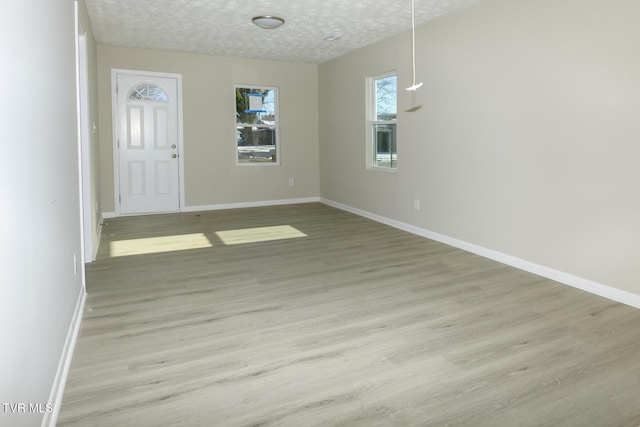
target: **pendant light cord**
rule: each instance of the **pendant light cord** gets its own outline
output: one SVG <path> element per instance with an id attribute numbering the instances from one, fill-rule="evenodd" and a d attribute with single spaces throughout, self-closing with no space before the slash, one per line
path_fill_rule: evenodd
<path id="1" fill-rule="evenodd" d="M 409 91 L 414 91 L 421 87 L 423 82 L 416 84 L 416 65 L 415 42 L 415 0 L 412 0 L 411 4 L 412 26 L 412 83 L 413 83 L 411 87 L 405 89 Z"/>
<path id="2" fill-rule="evenodd" d="M 415 0 L 412 0 L 412 67 L 413 85 L 415 85 L 416 64 L 415 53 Z"/>

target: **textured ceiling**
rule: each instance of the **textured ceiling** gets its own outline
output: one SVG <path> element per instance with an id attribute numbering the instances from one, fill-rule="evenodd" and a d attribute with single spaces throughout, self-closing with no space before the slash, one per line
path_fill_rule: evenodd
<path id="1" fill-rule="evenodd" d="M 411 28 L 411 0 L 387 1 L 371 0 L 131 0 L 86 0 L 97 43 L 109 45 L 174 50 L 228 56 L 298 62 L 319 63 L 407 30 Z M 472 4 L 480 0 L 415 0 L 417 25 Z M 250 22 L 255 15 L 275 15 L 286 19 L 286 24 L 279 29 L 271 30 L 259 29 Z M 341 37 L 333 42 L 324 39 L 332 36 Z"/>

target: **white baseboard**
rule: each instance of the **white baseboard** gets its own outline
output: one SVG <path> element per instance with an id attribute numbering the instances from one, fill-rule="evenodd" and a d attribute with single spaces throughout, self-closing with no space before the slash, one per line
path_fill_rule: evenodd
<path id="1" fill-rule="evenodd" d="M 62 401 L 67 378 L 80 328 L 86 297 L 86 290 L 83 286 L 78 297 L 75 308 L 65 342 L 48 402 L 52 404 L 52 411 L 44 414 L 43 420 L 41 426 L 44 427 L 55 427 L 59 413 Z"/>
<path id="2" fill-rule="evenodd" d="M 548 267 L 454 238 L 402 222 L 381 216 L 334 201 L 320 198 L 321 202 L 325 204 L 405 231 L 461 249 L 540 276 L 586 291 L 599 296 L 640 309 L 640 295 L 635 294 L 616 288 L 586 279 Z"/>
<path id="3" fill-rule="evenodd" d="M 274 200 L 230 203 L 223 204 L 201 205 L 186 206 L 181 209 L 180 212 L 191 212 L 208 211 L 232 209 L 243 208 L 272 206 L 296 204 L 319 202 L 321 198 L 317 197 L 309 197 L 305 198 L 284 199 Z M 102 212 L 102 219 L 110 219 L 118 217 L 115 212 Z"/>
<path id="4" fill-rule="evenodd" d="M 307 198 L 285 199 L 264 201 L 244 202 L 221 204 L 207 205 L 189 206 L 183 207 L 182 212 L 193 212 L 204 211 L 219 210 L 243 208 L 272 206 L 309 203 L 321 201 L 319 197 L 309 197 Z"/>

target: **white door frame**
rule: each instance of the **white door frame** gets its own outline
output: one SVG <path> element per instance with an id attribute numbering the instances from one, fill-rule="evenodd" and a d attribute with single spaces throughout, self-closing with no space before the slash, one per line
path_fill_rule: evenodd
<path id="1" fill-rule="evenodd" d="M 117 78 L 119 74 L 134 75 L 144 77 L 171 78 L 176 79 L 177 87 L 177 98 L 176 103 L 177 107 L 178 157 L 179 173 L 178 177 L 179 183 L 179 211 L 183 211 L 185 204 L 184 179 L 183 116 L 182 89 L 182 74 L 156 72 L 136 70 L 116 69 L 111 69 L 111 76 L 112 113 L 113 137 L 114 183 L 114 194 L 115 216 L 121 216 L 121 210 L 120 203 L 118 197 L 120 193 L 119 170 L 118 128 L 119 130 L 118 99 L 116 90 L 117 82 Z"/>
<path id="2" fill-rule="evenodd" d="M 96 233 L 94 226 L 97 225 L 95 220 L 96 210 L 92 205 L 92 168 L 91 139 L 89 127 L 89 118 L 88 71 L 88 55 L 86 38 L 87 38 L 86 32 L 78 21 L 77 48 L 78 88 L 78 103 L 79 137 L 81 148 L 81 178 L 82 212 L 84 239 L 83 237 L 84 262 L 91 262 L 95 260 L 96 250 L 97 246 L 94 238 Z"/>

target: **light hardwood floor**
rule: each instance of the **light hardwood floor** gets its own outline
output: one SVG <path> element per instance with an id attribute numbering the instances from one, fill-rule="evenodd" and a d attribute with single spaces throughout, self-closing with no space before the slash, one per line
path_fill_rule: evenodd
<path id="1" fill-rule="evenodd" d="M 640 311 L 318 203 L 300 205 L 111 219 L 104 225 L 98 260 L 87 267 L 88 299 L 59 418 L 59 426 L 312 426 L 357 425 L 368 426 L 640 426 Z M 204 233 L 212 247 L 160 253 L 110 257 L 111 243 L 123 240 Z M 308 237 L 227 246 L 216 236 L 215 231 L 290 224 Z"/>

